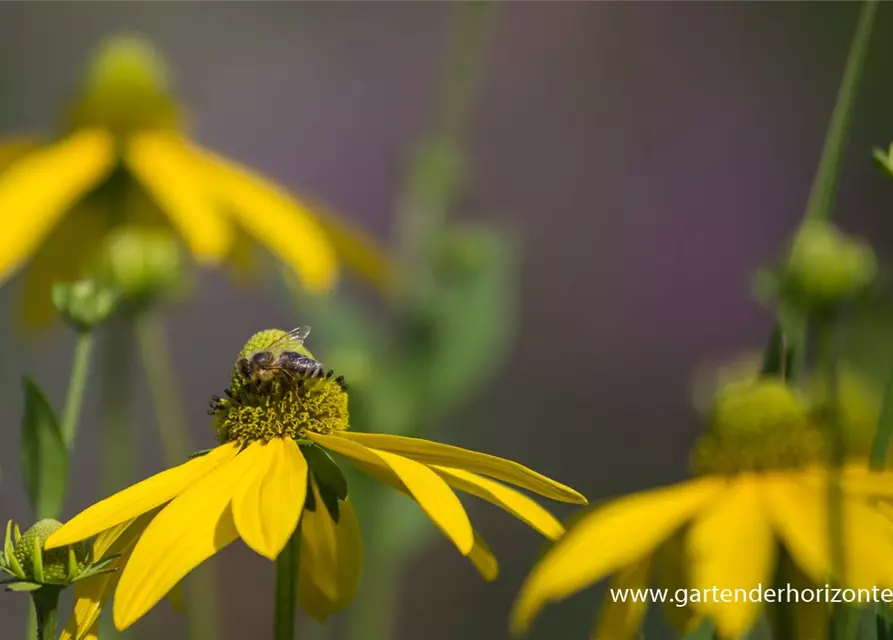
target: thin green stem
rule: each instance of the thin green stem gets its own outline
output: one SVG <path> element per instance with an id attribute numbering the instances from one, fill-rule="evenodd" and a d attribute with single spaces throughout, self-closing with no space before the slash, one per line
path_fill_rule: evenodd
<path id="1" fill-rule="evenodd" d="M 102 381 L 102 417 L 103 425 L 100 479 L 103 495 L 109 495 L 123 488 L 133 480 L 135 465 L 132 406 L 133 369 L 135 357 L 133 341 L 133 326 L 130 317 L 122 316 L 107 324 L 107 334 L 103 352 L 101 377 Z"/>
<path id="2" fill-rule="evenodd" d="M 820 318 L 816 323 L 816 337 L 818 344 L 818 362 L 827 396 L 827 404 L 824 409 L 824 418 L 828 432 L 829 458 L 830 465 L 828 481 L 829 527 L 829 538 L 831 545 L 831 558 L 832 574 L 839 580 L 843 582 L 846 568 L 844 562 L 844 521 L 842 511 L 843 498 L 841 484 L 841 471 L 845 455 L 845 436 L 838 412 L 838 361 L 835 326 L 835 316 Z"/>
<path id="3" fill-rule="evenodd" d="M 176 466 L 186 461 L 195 448 L 189 435 L 189 427 L 183 411 L 183 402 L 164 330 L 161 316 L 146 309 L 135 318 L 135 331 L 140 360 L 144 370 L 165 460 L 168 466 Z M 219 628 L 218 584 L 214 565 L 206 562 L 184 580 L 184 590 L 186 594 L 189 637 L 197 640 L 220 637 Z"/>
<path id="4" fill-rule="evenodd" d="M 32 593 L 32 601 L 37 622 L 37 631 L 36 636 L 37 640 L 55 640 L 58 626 L 58 603 L 61 589 L 56 587 L 42 587 Z"/>
<path id="5" fill-rule="evenodd" d="M 874 470 L 883 470 L 886 464 L 887 454 L 893 435 L 893 372 L 888 378 L 877 427 L 872 443 L 870 453 L 870 467 Z"/>
<path id="6" fill-rule="evenodd" d="M 854 38 L 850 50 L 824 145 L 820 162 L 810 193 L 805 215 L 804 222 L 825 221 L 830 219 L 841 171 L 841 165 L 852 117 L 853 108 L 867 53 L 872 31 L 878 0 L 867 0 L 862 6 Z"/>
<path id="7" fill-rule="evenodd" d="M 301 527 L 300 522 L 285 547 L 276 559 L 275 570 L 274 616 L 273 640 L 294 640 L 295 635 L 300 544 Z"/>
<path id="8" fill-rule="evenodd" d="M 496 3 L 475 1 L 457 4 L 457 23 L 450 48 L 446 55 L 437 105 L 431 126 L 421 137 L 413 151 L 411 164 L 398 198 L 400 243 L 403 260 L 408 273 L 413 274 L 414 289 L 424 288 L 431 279 L 430 262 L 433 242 L 441 235 L 447 214 L 455 199 L 462 182 L 462 141 L 474 100 L 482 66 L 496 12 Z"/>
<path id="9" fill-rule="evenodd" d="M 435 123 L 435 132 L 445 137 L 460 139 L 463 135 L 470 115 L 483 67 L 482 63 L 494 23 L 493 19 L 497 8 L 495 3 L 487 1 L 472 1 L 464 4 L 458 17 L 459 23 L 453 34 L 453 41 L 445 62 Z"/>
<path id="10" fill-rule="evenodd" d="M 188 425 L 183 412 L 183 400 L 178 387 L 173 365 L 160 316 L 149 311 L 140 314 L 135 320 L 135 330 L 140 359 L 145 373 L 154 411 L 165 460 L 168 465 L 178 465 L 185 461 L 193 450 L 189 435 Z"/>
<path id="11" fill-rule="evenodd" d="M 66 447 L 70 450 L 75 438 L 92 357 L 94 342 L 93 332 L 79 332 L 77 336 L 69 385 L 63 415 L 61 430 Z"/>

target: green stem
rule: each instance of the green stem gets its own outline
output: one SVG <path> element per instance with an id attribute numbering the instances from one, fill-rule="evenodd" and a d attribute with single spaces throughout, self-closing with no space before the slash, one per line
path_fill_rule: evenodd
<path id="1" fill-rule="evenodd" d="M 893 372 L 888 378 L 886 390 L 883 399 L 877 427 L 872 443 L 870 453 L 870 467 L 875 471 L 883 470 L 885 466 L 890 443 L 893 438 Z"/>
<path id="2" fill-rule="evenodd" d="M 274 620 L 273 640 L 293 640 L 295 636 L 299 560 L 301 528 L 300 523 L 283 550 L 276 559 L 275 570 Z"/>
<path id="3" fill-rule="evenodd" d="M 475 97 L 481 69 L 496 11 L 495 3 L 476 1 L 456 4 L 459 13 L 451 47 L 447 53 L 440 88 L 440 94 L 432 124 L 413 149 L 412 162 L 398 198 L 401 253 L 408 273 L 413 274 L 414 288 L 425 287 L 432 277 L 430 266 L 432 245 L 441 234 L 447 214 L 461 186 L 462 160 L 461 143 Z"/>
<path id="4" fill-rule="evenodd" d="M 101 408 L 102 432 L 100 455 L 100 475 L 101 495 L 109 496 L 125 487 L 134 480 L 137 446 L 134 442 L 133 416 L 131 412 L 132 400 L 133 367 L 135 359 L 132 318 L 123 314 L 106 323 L 106 334 L 102 352 L 101 373 L 102 404 Z M 100 638 L 121 638 L 125 636 L 114 629 L 110 614 L 100 617 Z"/>
<path id="5" fill-rule="evenodd" d="M 183 403 L 161 317 L 149 309 L 138 314 L 135 320 L 135 331 L 138 351 L 145 374 L 165 461 L 168 466 L 176 466 L 186 461 L 195 448 L 189 435 L 189 426 L 184 414 Z M 189 637 L 198 640 L 220 637 L 219 628 L 218 584 L 215 567 L 212 563 L 204 563 L 188 576 L 184 582 Z"/>
<path id="6" fill-rule="evenodd" d="M 829 459 L 830 463 L 828 483 L 829 516 L 829 538 L 831 546 L 831 558 L 832 574 L 843 584 L 846 566 L 844 564 L 844 524 L 842 510 L 843 500 L 841 484 L 841 471 L 845 455 L 845 435 L 838 414 L 838 388 L 837 351 L 835 341 L 835 316 L 818 319 L 816 325 L 816 337 L 818 344 L 818 362 L 828 398 L 824 416 L 828 431 Z"/>
<path id="7" fill-rule="evenodd" d="M 178 387 L 173 365 L 160 317 L 149 310 L 138 315 L 135 322 L 135 330 L 140 359 L 144 369 L 156 419 L 156 423 L 162 445 L 165 462 L 170 466 L 181 464 L 186 460 L 194 448 L 189 437 L 188 425 L 183 412 L 183 400 Z"/>
<path id="8" fill-rule="evenodd" d="M 840 176 L 842 160 L 852 117 L 853 108 L 867 53 L 875 15 L 879 0 L 867 0 L 862 6 L 854 38 L 852 42 L 845 69 L 834 107 L 819 166 L 811 189 L 804 220 L 806 222 L 829 220 Z"/>
<path id="9" fill-rule="evenodd" d="M 66 447 L 70 450 L 74 441 L 77 430 L 77 426 L 80 414 L 93 351 L 94 337 L 92 332 L 79 332 L 77 336 L 70 380 L 65 404 L 61 429 Z"/>
<path id="10" fill-rule="evenodd" d="M 58 626 L 58 606 L 59 596 L 61 592 L 61 588 L 45 586 L 37 590 L 32 593 L 32 601 L 37 622 L 37 631 L 36 636 L 37 640 L 55 640 Z"/>

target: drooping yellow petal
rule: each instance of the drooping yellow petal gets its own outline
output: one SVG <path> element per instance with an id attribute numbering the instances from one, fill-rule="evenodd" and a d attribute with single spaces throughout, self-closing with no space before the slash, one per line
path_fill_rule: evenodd
<path id="1" fill-rule="evenodd" d="M 325 291 L 332 287 L 338 276 L 338 266 L 334 249 L 318 221 L 309 209 L 285 191 L 245 167 L 204 150 L 191 147 L 195 160 L 203 164 L 206 189 L 215 195 L 239 225 L 288 265 L 299 275 L 307 288 L 314 291 Z"/>
<path id="2" fill-rule="evenodd" d="M 297 526 L 306 498 L 308 466 L 296 443 L 289 438 L 274 438 L 267 443 L 255 442 L 238 455 L 250 458 L 248 475 L 233 495 L 232 506 L 233 517 L 240 536 L 247 545 L 258 553 L 274 561 L 286 544 Z"/>
<path id="3" fill-rule="evenodd" d="M 454 488 L 474 495 L 504 509 L 551 540 L 556 540 L 564 534 L 564 526 L 549 512 L 529 497 L 500 483 L 460 469 L 432 465 L 432 469 L 445 479 L 448 484 Z"/>
<path id="4" fill-rule="evenodd" d="M 649 603 L 643 592 L 648 587 L 651 570 L 651 560 L 649 556 L 619 570 L 613 577 L 610 584 L 610 589 L 626 594 L 626 601 L 610 597 L 610 591 L 604 597 L 598 620 L 591 640 L 637 640 Z"/>
<path id="5" fill-rule="evenodd" d="M 691 604 L 699 611 L 714 620 L 717 632 L 721 637 L 733 640 L 743 636 L 755 622 L 763 603 L 747 597 L 751 590 L 770 583 L 775 565 L 775 541 L 772 528 L 763 507 L 760 476 L 748 474 L 736 478 L 721 500 L 717 501 L 695 518 L 691 525 L 687 540 L 687 548 L 691 564 L 690 575 L 691 587 L 700 590 L 731 589 L 734 597 L 730 603 L 710 598 Z"/>
<path id="6" fill-rule="evenodd" d="M 0 215 L 3 221 L 2 241 L 0 241 L 0 280 L 5 279 L 29 256 L 72 204 L 102 180 L 112 168 L 115 158 L 113 139 L 108 133 L 96 130 L 84 130 L 44 149 L 32 152 L 13 164 L 0 175 Z"/>
<path id="7" fill-rule="evenodd" d="M 487 544 L 477 531 L 474 531 L 474 545 L 468 557 L 483 579 L 487 581 L 493 581 L 498 577 L 499 569 L 498 562 Z"/>
<path id="8" fill-rule="evenodd" d="M 370 449 L 356 442 L 337 436 L 327 436 L 308 432 L 307 436 L 322 446 L 363 464 L 376 468 L 381 472 L 391 474 L 403 485 L 431 519 L 457 547 L 463 555 L 468 555 L 473 547 L 473 534 L 471 524 L 465 511 L 460 502 L 444 480 L 428 467 L 418 462 L 389 452 Z"/>
<path id="9" fill-rule="evenodd" d="M 216 262 L 222 260 L 227 254 L 232 241 L 232 233 L 229 223 L 221 214 L 203 180 L 204 173 L 200 164 L 193 158 L 185 141 L 173 132 L 159 130 L 134 136 L 128 147 L 125 158 L 128 166 L 134 175 L 156 201 L 182 235 L 186 243 L 198 260 Z"/>
<path id="10" fill-rule="evenodd" d="M 772 523 L 796 562 L 810 578 L 820 585 L 836 581 L 833 576 L 827 487 L 811 486 L 799 483 L 797 478 L 778 474 L 764 481 L 764 494 Z M 844 496 L 842 507 L 842 532 L 844 577 L 839 582 L 844 586 L 858 589 L 893 588 L 893 525 L 881 514 L 860 500 Z"/>
<path id="11" fill-rule="evenodd" d="M 104 235 L 109 229 L 110 221 L 105 211 L 99 210 L 86 200 L 73 206 L 71 210 L 47 236 L 45 240 L 33 255 L 25 271 L 25 277 L 21 320 L 26 330 L 38 330 L 48 327 L 60 314 L 53 304 L 51 294 L 52 286 L 57 283 L 73 282 L 87 275 L 87 270 L 95 256 Z"/>
<path id="12" fill-rule="evenodd" d="M 218 447 L 204 455 L 188 461 L 181 465 L 159 473 L 91 506 L 70 520 L 48 538 L 45 548 L 53 548 L 78 542 L 147 512 L 167 502 L 190 487 L 221 464 L 233 458 L 238 450 L 237 445 L 230 443 Z"/>
<path id="13" fill-rule="evenodd" d="M 340 220 L 322 206 L 315 202 L 310 204 L 310 209 L 317 213 L 316 218 L 329 238 L 336 251 L 340 261 L 378 290 L 389 294 L 396 289 L 398 273 L 384 249 L 370 237 Z"/>
<path id="14" fill-rule="evenodd" d="M 168 504 L 153 520 L 140 538 L 123 572 L 115 596 L 113 610 L 115 626 L 122 631 L 132 625 L 168 593 L 171 588 L 199 564 L 235 540 L 238 536 L 230 507 L 231 498 L 248 476 L 252 457 L 238 455 L 217 467 Z"/>
<path id="15" fill-rule="evenodd" d="M 358 433 L 349 431 L 342 433 L 343 437 L 374 449 L 396 453 L 426 464 L 438 465 L 465 470 L 494 478 L 526 489 L 555 500 L 577 504 L 587 504 L 586 498 L 573 489 L 555 481 L 516 462 L 490 455 L 423 439 L 384 434 Z"/>
<path id="16" fill-rule="evenodd" d="M 0 173 L 29 153 L 38 149 L 41 143 L 37 137 L 31 136 L 16 136 L 11 138 L 4 138 L 0 143 Z"/>
<path id="17" fill-rule="evenodd" d="M 302 610 L 321 623 L 330 615 L 341 610 L 350 603 L 356 592 L 363 564 L 363 543 L 355 513 L 350 502 L 340 502 L 340 516 L 337 524 L 332 520 L 313 482 L 316 508 L 313 512 L 305 511 L 301 527 L 301 540 L 298 585 L 298 600 Z"/>
<path id="18" fill-rule="evenodd" d="M 121 556 L 114 560 L 111 566 L 115 571 L 97 575 L 75 583 L 75 602 L 72 614 L 58 640 L 82 640 L 90 637 L 91 632 L 96 633 L 97 627 L 102 609 L 118 584 L 122 569 L 126 564 L 139 537 L 151 521 L 156 513 L 150 512 L 113 528 L 97 536 L 92 546 L 91 562 L 96 562 L 107 556 Z"/>
<path id="19" fill-rule="evenodd" d="M 526 581 L 515 605 L 512 617 L 512 628 L 515 633 L 523 632 L 544 605 L 564 598 L 618 569 L 642 559 L 703 507 L 721 495 L 727 484 L 723 478 L 707 477 L 674 486 L 639 493 L 616 500 L 594 510 L 580 519 L 536 566 Z"/>

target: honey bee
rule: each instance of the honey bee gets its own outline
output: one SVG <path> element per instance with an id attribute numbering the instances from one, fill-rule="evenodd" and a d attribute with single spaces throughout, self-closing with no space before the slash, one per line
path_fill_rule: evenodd
<path id="1" fill-rule="evenodd" d="M 256 383 L 271 381 L 280 373 L 285 375 L 294 380 L 302 380 L 306 378 L 321 377 L 325 375 L 322 364 L 309 356 L 299 353 L 296 349 L 300 348 L 310 332 L 310 326 L 301 326 L 288 332 L 263 349 L 254 352 L 247 357 L 239 360 L 238 367 L 240 372 L 246 380 Z"/>

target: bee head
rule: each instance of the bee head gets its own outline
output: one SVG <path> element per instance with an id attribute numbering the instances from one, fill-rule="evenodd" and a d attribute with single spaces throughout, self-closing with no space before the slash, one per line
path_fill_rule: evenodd
<path id="1" fill-rule="evenodd" d="M 273 363 L 274 357 L 273 353 L 269 351 L 260 351 L 252 355 L 251 359 L 253 365 L 261 367 L 266 367 Z"/>

